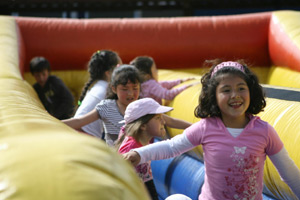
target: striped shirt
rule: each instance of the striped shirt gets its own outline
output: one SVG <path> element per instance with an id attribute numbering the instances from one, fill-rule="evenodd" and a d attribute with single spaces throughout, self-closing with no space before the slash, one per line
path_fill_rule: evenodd
<path id="1" fill-rule="evenodd" d="M 119 123 L 120 121 L 124 120 L 124 116 L 120 113 L 115 99 L 105 99 L 98 103 L 95 108 L 98 112 L 100 118 L 103 122 L 103 126 L 105 134 L 105 138 L 106 142 L 109 146 L 114 146 L 114 142 L 118 139 L 118 135 L 123 124 Z"/>

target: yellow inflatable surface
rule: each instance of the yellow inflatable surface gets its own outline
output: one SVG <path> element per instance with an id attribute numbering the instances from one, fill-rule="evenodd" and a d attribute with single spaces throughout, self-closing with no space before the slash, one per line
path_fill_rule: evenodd
<path id="1" fill-rule="evenodd" d="M 15 19 L 0 17 L 0 24 L 0 128 L 0 199 L 11 200 L 91 200 L 132 199 L 136 200 L 149 199 L 143 184 L 137 176 L 133 168 L 103 142 L 92 137 L 78 133 L 52 117 L 45 111 L 32 87 L 22 79 L 19 69 L 19 61 Z"/>

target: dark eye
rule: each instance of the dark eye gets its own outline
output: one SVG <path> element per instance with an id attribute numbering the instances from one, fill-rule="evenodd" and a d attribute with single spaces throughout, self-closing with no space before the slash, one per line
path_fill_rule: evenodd
<path id="1" fill-rule="evenodd" d="M 239 90 L 242 91 L 246 90 L 246 87 L 240 87 Z"/>

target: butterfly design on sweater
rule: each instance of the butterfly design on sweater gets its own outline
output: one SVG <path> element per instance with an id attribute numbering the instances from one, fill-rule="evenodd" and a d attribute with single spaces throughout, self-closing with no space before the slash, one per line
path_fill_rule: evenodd
<path id="1" fill-rule="evenodd" d="M 247 148 L 246 146 L 242 147 L 238 147 L 234 146 L 235 153 L 237 154 L 242 153 L 240 154 L 245 154 L 245 152 Z"/>

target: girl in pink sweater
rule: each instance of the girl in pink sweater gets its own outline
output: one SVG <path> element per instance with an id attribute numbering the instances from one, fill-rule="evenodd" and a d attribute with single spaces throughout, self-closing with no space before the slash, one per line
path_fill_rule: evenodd
<path id="1" fill-rule="evenodd" d="M 181 79 L 170 81 L 164 81 L 158 82 L 158 73 L 155 62 L 154 62 L 153 58 L 146 56 L 138 56 L 129 63 L 133 65 L 139 70 L 140 76 L 142 79 L 141 92 L 140 96 L 141 98 L 148 97 L 152 98 L 158 102 L 158 103 L 162 104 L 162 99 L 168 100 L 172 100 L 173 99 L 180 93 L 186 89 L 194 84 L 185 85 L 180 87 L 174 88 L 172 88 L 184 82 L 195 79 L 193 78 L 189 78 Z"/>
<path id="2" fill-rule="evenodd" d="M 178 135 L 169 140 L 159 142 L 136 149 L 124 155 L 125 159 L 130 160 L 134 165 L 145 162 L 149 160 L 155 160 L 164 159 L 176 156 L 194 148 L 199 145 L 202 145 L 204 154 L 205 174 L 204 183 L 199 196 L 199 200 L 210 200 L 231 199 L 242 200 L 247 199 L 262 200 L 264 163 L 267 155 L 278 171 L 282 179 L 290 188 L 299 199 L 300 197 L 300 171 L 288 154 L 275 130 L 272 126 L 255 115 L 262 111 L 266 105 L 263 89 L 260 85 L 256 76 L 250 71 L 248 67 L 238 62 L 230 62 L 215 63 L 209 72 L 204 75 L 201 80 L 202 86 L 202 90 L 199 99 L 199 104 L 195 110 L 195 116 L 202 119 L 185 130 L 183 134 Z"/>

